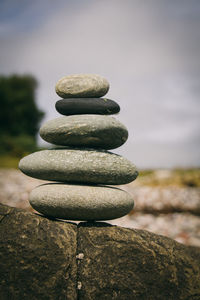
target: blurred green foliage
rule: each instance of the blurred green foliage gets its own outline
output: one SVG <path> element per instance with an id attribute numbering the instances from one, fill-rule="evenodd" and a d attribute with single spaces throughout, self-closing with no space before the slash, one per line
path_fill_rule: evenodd
<path id="1" fill-rule="evenodd" d="M 200 187 L 200 168 L 186 168 L 188 169 L 180 168 L 175 168 L 175 169 L 153 170 L 142 170 L 139 172 L 139 176 L 136 182 L 136 183 L 140 185 L 155 186 L 160 186 L 165 187 L 165 186 L 192 187 Z"/>
<path id="2" fill-rule="evenodd" d="M 18 167 L 19 162 L 19 158 L 17 157 L 6 155 L 0 155 L 0 168 L 13 168 L 17 169 Z"/>
<path id="3" fill-rule="evenodd" d="M 0 137 L 1 141 L 0 148 L 0 155 L 3 157 L 21 157 L 28 153 L 33 152 L 37 150 L 36 136 L 38 132 L 41 119 L 45 114 L 37 108 L 35 97 L 35 93 L 37 86 L 37 81 L 33 76 L 27 75 L 22 76 L 16 75 L 12 75 L 10 76 L 0 76 Z"/>

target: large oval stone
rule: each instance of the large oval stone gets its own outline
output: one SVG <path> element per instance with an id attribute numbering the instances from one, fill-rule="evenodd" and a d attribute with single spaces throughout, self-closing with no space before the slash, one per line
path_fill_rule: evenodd
<path id="1" fill-rule="evenodd" d="M 61 149 L 55 149 L 39 151 L 29 155 L 20 160 L 19 167 L 22 172 L 29 176 L 40 179 L 54 181 L 88 183 L 111 184 L 115 185 L 128 183 L 136 179 L 138 173 L 135 166 L 131 162 L 119 155 L 110 152 L 90 149 L 68 149 L 65 148 Z"/>
<path id="2" fill-rule="evenodd" d="M 72 116 L 67 116 L 54 119 L 47 122 L 40 128 L 40 136 L 46 141 L 57 145 L 68 146 L 82 146 L 96 148 L 109 149 L 113 149 L 118 147 L 125 143 L 128 137 L 128 132 L 125 126 L 113 117 L 98 115 L 76 115 Z"/>
<path id="3" fill-rule="evenodd" d="M 104 78 L 98 75 L 92 74 L 78 74 L 76 75 L 72 75 L 66 76 L 60 79 L 57 83 L 55 89 L 57 94 L 62 97 L 64 98 L 83 97 L 101 97 L 105 95 L 108 91 L 109 89 L 109 85 L 108 81 Z"/>
<path id="4" fill-rule="evenodd" d="M 108 220 L 118 218 L 124 216 L 132 210 L 134 203 L 132 197 L 126 192 L 120 189 L 112 187 L 100 186 L 74 185 L 75 184 L 45 184 L 37 187 L 31 192 L 29 200 L 34 209 L 43 214 L 52 217 L 71 220 Z"/>
<path id="5" fill-rule="evenodd" d="M 57 111 L 61 114 L 64 115 L 68 115 L 87 114 L 99 114 L 108 115 L 117 113 L 120 111 L 120 107 L 115 101 L 105 98 L 67 98 L 69 99 L 65 99 L 59 100 L 57 101 L 55 106 Z"/>

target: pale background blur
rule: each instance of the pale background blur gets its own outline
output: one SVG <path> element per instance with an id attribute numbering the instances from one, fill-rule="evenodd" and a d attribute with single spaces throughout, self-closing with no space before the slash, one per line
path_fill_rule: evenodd
<path id="1" fill-rule="evenodd" d="M 127 0 L 123 1 L 117 0 L 102 1 L 92 0 L 71 1 L 61 0 L 54 1 L 48 0 L 37 0 L 33 1 L 21 0 L 0 0 L 0 74 L 6 75 L 14 73 L 21 74 L 30 73 L 39 81 L 39 87 L 37 91 L 37 101 L 39 108 L 46 112 L 45 120 L 59 116 L 54 107 L 55 103 L 59 98 L 54 91 L 55 83 L 63 76 L 76 73 L 95 73 L 106 77 L 110 83 L 110 90 L 107 97 L 116 101 L 121 105 L 121 111 L 117 118 L 126 125 L 129 131 L 129 141 L 119 149 L 113 151 L 128 158 L 140 168 L 200 167 L 200 101 L 199 97 L 200 91 L 200 0 Z M 39 144 L 43 143 L 39 137 Z"/>

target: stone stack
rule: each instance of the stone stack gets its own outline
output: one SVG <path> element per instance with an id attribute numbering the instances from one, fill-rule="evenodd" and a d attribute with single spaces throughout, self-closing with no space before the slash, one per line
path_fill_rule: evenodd
<path id="1" fill-rule="evenodd" d="M 121 156 L 108 151 L 107 150 L 116 148 L 125 143 L 128 137 L 128 132 L 125 126 L 113 117 L 107 116 L 119 112 L 120 108 L 118 104 L 114 101 L 101 97 L 105 95 L 109 89 L 109 85 L 107 80 L 97 75 L 82 74 L 68 76 L 61 78 L 56 85 L 56 93 L 65 99 L 56 101 L 56 107 L 57 111 L 64 116 L 46 122 L 40 129 L 40 135 L 45 141 L 55 144 L 55 148 L 36 152 L 27 156 L 20 161 L 19 167 L 22 172 L 29 176 L 43 180 L 56 181 L 56 183 L 49 183 L 36 187 L 30 194 L 30 204 L 39 212 L 47 216 L 61 219 L 90 221 L 99 220 L 108 220 L 118 218 L 127 214 L 133 207 L 134 202 L 131 196 L 126 192 L 118 188 L 106 185 L 118 185 L 128 183 L 136 179 L 138 173 L 134 165 L 129 161 Z"/>

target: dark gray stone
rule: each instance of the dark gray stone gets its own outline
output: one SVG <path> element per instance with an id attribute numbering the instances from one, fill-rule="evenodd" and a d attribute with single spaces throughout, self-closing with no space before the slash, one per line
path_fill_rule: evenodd
<path id="1" fill-rule="evenodd" d="M 73 98 L 69 99 L 66 99 L 58 100 L 55 105 L 56 109 L 60 114 L 65 115 L 69 115 L 88 114 L 94 114 L 109 115 L 118 113 L 120 111 L 120 107 L 115 101 L 105 98 Z"/>
<path id="2" fill-rule="evenodd" d="M 136 179 L 138 173 L 135 166 L 131 162 L 119 155 L 117 155 L 107 151 L 99 151 L 92 149 L 74 149 L 62 148 L 60 149 L 55 149 L 39 151 L 29 155 L 20 160 L 19 166 L 20 170 L 27 175 L 35 178 L 53 181 L 57 181 L 77 183 L 111 184 L 115 185 L 128 183 Z"/>
<path id="3" fill-rule="evenodd" d="M 54 119 L 46 122 L 40 129 L 40 136 L 46 141 L 53 144 L 58 145 L 66 146 L 85 147 L 107 149 L 112 149 L 117 148 L 126 142 L 128 136 L 128 132 L 125 126 L 116 119 L 112 117 L 99 115 L 74 115 L 72 116 L 67 116 Z"/>

